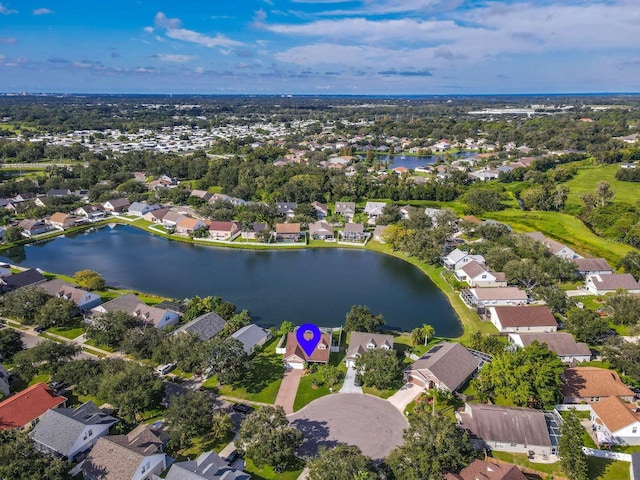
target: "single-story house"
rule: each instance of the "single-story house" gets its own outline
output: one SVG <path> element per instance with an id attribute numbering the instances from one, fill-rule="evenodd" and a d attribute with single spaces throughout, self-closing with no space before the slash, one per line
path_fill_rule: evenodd
<path id="1" fill-rule="evenodd" d="M 72 192 L 68 189 L 51 189 L 46 192 L 46 196 L 49 197 L 63 197 L 72 195 Z"/>
<path id="2" fill-rule="evenodd" d="M 131 313 L 131 315 L 147 325 L 153 326 L 159 329 L 176 325 L 179 321 L 180 317 L 178 313 L 171 310 L 159 308 L 153 306 L 149 306 L 141 302 L 136 305 Z"/>
<path id="3" fill-rule="evenodd" d="M 29 269 L 18 273 L 6 276 L 0 277 L 0 293 L 6 293 L 28 286 L 32 286 L 41 284 L 47 281 L 47 280 L 38 269 Z"/>
<path id="4" fill-rule="evenodd" d="M 151 211 L 142 216 L 144 219 L 153 223 L 162 224 L 164 218 L 167 213 L 171 212 L 171 208 L 162 208 Z"/>
<path id="5" fill-rule="evenodd" d="M 448 270 L 455 270 L 459 269 L 466 264 L 473 261 L 481 265 L 485 265 L 485 258 L 481 255 L 470 254 L 470 253 L 454 248 L 447 256 L 443 257 L 442 262 L 444 267 Z"/>
<path id="6" fill-rule="evenodd" d="M 365 351 L 374 349 L 393 350 L 394 343 L 394 339 L 393 335 L 362 332 L 350 332 L 349 346 L 348 346 L 345 358 L 345 363 L 348 368 L 355 367 L 355 362 Z"/>
<path id="7" fill-rule="evenodd" d="M 565 369 L 562 375 L 563 385 L 562 389 L 563 403 L 568 404 L 591 403 L 597 402 L 604 398 L 611 396 L 615 396 L 629 402 L 633 401 L 635 393 L 628 386 L 623 383 L 617 373 L 617 371 L 594 367 L 574 367 Z"/>
<path id="8" fill-rule="evenodd" d="M 164 480 L 250 480 L 251 476 L 241 470 L 233 468 L 214 451 L 209 451 L 201 454 L 197 459 L 173 463 L 170 468 Z"/>
<path id="9" fill-rule="evenodd" d="M 302 234 L 301 232 L 300 223 L 277 223 L 276 228 L 275 235 L 276 241 L 285 242 L 300 242 Z"/>
<path id="10" fill-rule="evenodd" d="M 506 275 L 501 272 L 493 272 L 474 260 L 471 260 L 455 270 L 454 274 L 458 281 L 465 282 L 471 287 L 506 287 L 507 285 Z"/>
<path id="11" fill-rule="evenodd" d="M 160 475 L 167 467 L 168 459 L 163 450 L 166 439 L 164 434 L 154 429 L 149 425 L 140 425 L 128 434 L 101 437 L 78 468 L 82 472 L 84 480 L 142 480 L 154 478 L 154 475 Z"/>
<path id="12" fill-rule="evenodd" d="M 59 212 L 57 212 L 49 217 L 48 222 L 50 225 L 56 228 L 63 229 L 69 228 L 75 225 L 79 219 L 76 216 Z"/>
<path id="13" fill-rule="evenodd" d="M 465 403 L 465 407 L 455 413 L 459 426 L 469 431 L 472 437 L 471 442 L 474 448 L 525 454 L 539 458 L 548 459 L 557 452 L 557 447 L 552 442 L 545 415 L 542 411 L 530 408 L 508 407 L 493 405 Z"/>
<path id="14" fill-rule="evenodd" d="M 334 240 L 334 231 L 333 227 L 326 222 L 319 220 L 319 221 L 309 224 L 309 234 L 312 239 L 317 240 Z"/>
<path id="15" fill-rule="evenodd" d="M 202 341 L 206 341 L 212 338 L 222 330 L 226 322 L 224 319 L 214 312 L 207 312 L 175 330 L 174 334 L 187 333 L 191 333 L 197 335 Z"/>
<path id="16" fill-rule="evenodd" d="M 60 408 L 48 410 L 29 434 L 36 449 L 73 462 L 77 456 L 86 452 L 92 448 L 99 438 L 108 435 L 110 428 L 117 423 L 117 419 L 103 412 L 93 402 L 88 401 L 76 408 Z"/>
<path id="17" fill-rule="evenodd" d="M 123 312 L 131 315 L 136 306 L 140 303 L 140 299 L 135 294 L 126 294 L 115 298 L 98 306 L 91 309 L 91 313 L 99 315 L 109 312 Z"/>
<path id="18" fill-rule="evenodd" d="M 585 362 L 591 360 L 591 352 L 587 344 L 576 342 L 574 338 L 570 333 L 564 332 L 557 332 L 553 333 L 509 333 L 509 343 L 523 348 L 536 341 L 541 344 L 546 344 L 549 349 L 553 352 L 565 363 Z"/>
<path id="19" fill-rule="evenodd" d="M 359 223 L 346 223 L 343 231 L 339 231 L 339 240 L 347 242 L 361 242 L 365 240 L 367 236 L 364 231 L 364 225 Z"/>
<path id="20" fill-rule="evenodd" d="M 383 214 L 383 210 L 386 205 L 386 202 L 374 202 L 368 201 L 365 205 L 364 212 L 368 217 L 368 222 L 370 225 L 374 225 L 379 217 Z"/>
<path id="21" fill-rule="evenodd" d="M 293 218 L 295 215 L 295 210 L 297 207 L 297 202 L 276 202 L 276 212 L 278 216 L 283 216 L 287 218 Z"/>
<path id="22" fill-rule="evenodd" d="M 640 283 L 629 273 L 623 274 L 606 274 L 590 275 L 586 277 L 585 285 L 586 289 L 597 295 L 604 295 L 608 293 L 613 293 L 619 289 L 625 290 L 627 293 L 640 294 Z"/>
<path id="23" fill-rule="evenodd" d="M 60 407 L 65 407 L 67 399 L 57 393 L 44 383 L 38 383 L 0 402 L 0 430 L 29 430 L 47 410 Z"/>
<path id="24" fill-rule="evenodd" d="M 195 197 L 200 198 L 206 202 L 207 202 L 212 198 L 212 194 L 206 191 L 202 190 L 192 190 L 190 193 L 190 197 Z"/>
<path id="25" fill-rule="evenodd" d="M 328 209 L 327 205 L 317 201 L 311 202 L 311 206 L 315 209 L 316 213 L 316 218 L 319 220 L 324 220 L 327 218 L 328 214 Z"/>
<path id="26" fill-rule="evenodd" d="M 612 274 L 613 270 L 606 260 L 603 258 L 575 258 L 573 261 L 579 274 L 585 277 L 591 275 L 603 275 Z"/>
<path id="27" fill-rule="evenodd" d="M 271 338 L 271 334 L 269 330 L 260 327 L 254 324 L 249 324 L 234 332 L 231 336 L 241 342 L 246 353 L 249 355 L 254 354 L 255 348 L 263 345 Z"/>
<path id="28" fill-rule="evenodd" d="M 640 445 L 640 414 L 636 403 L 628 403 L 615 396 L 610 396 L 598 402 L 590 404 L 591 412 L 590 418 L 597 437 L 600 443 L 616 444 L 623 445 Z"/>
<path id="29" fill-rule="evenodd" d="M 352 221 L 354 216 L 356 212 L 356 206 L 355 202 L 336 202 L 334 206 L 334 214 L 338 215 L 342 215 L 348 223 Z"/>
<path id="30" fill-rule="evenodd" d="M 566 259 L 570 260 L 574 259 L 578 256 L 575 251 L 568 247 L 554 240 L 550 239 L 546 237 L 540 232 L 531 232 L 524 234 L 531 238 L 545 245 L 551 254 Z"/>
<path id="31" fill-rule="evenodd" d="M 25 236 L 30 237 L 51 231 L 53 227 L 41 221 L 32 219 L 24 219 L 19 222 L 18 225 L 22 230 L 22 234 Z"/>
<path id="32" fill-rule="evenodd" d="M 321 338 L 311 355 L 308 355 L 299 344 L 296 337 L 296 331 L 288 333 L 286 341 L 286 349 L 283 360 L 286 369 L 302 369 L 307 362 L 314 363 L 328 363 L 330 355 L 332 337 L 331 333 L 322 333 Z"/>
<path id="33" fill-rule="evenodd" d="M 411 216 L 413 214 L 419 210 L 417 208 L 410 205 L 405 205 L 399 209 L 399 212 L 403 220 L 408 220 Z"/>
<path id="34" fill-rule="evenodd" d="M 530 333 L 548 333 L 557 331 L 557 322 L 552 312 L 547 306 L 540 305 L 534 306 L 497 306 L 488 308 L 491 322 L 498 330 L 501 333 L 525 332 Z"/>
<path id="35" fill-rule="evenodd" d="M 185 235 L 189 235 L 199 228 L 207 227 L 207 224 L 201 220 L 193 218 L 187 216 L 183 216 L 176 225 L 176 233 Z"/>
<path id="36" fill-rule="evenodd" d="M 128 209 L 128 214 L 132 215 L 136 215 L 142 217 L 149 212 L 161 209 L 161 206 L 157 204 L 149 204 L 145 202 L 133 202 Z"/>
<path id="37" fill-rule="evenodd" d="M 405 383 L 412 383 L 426 389 L 436 388 L 453 392 L 459 388 L 470 378 L 474 375 L 480 365 L 480 361 L 467 349 L 459 343 L 440 342 L 424 354 L 403 372 Z"/>
<path id="38" fill-rule="evenodd" d="M 219 240 L 228 240 L 232 238 L 240 229 L 240 224 L 236 222 L 230 221 L 212 221 L 209 227 L 209 236 L 214 239 Z"/>
<path id="39" fill-rule="evenodd" d="M 111 200 L 105 202 L 101 204 L 107 212 L 115 213 L 119 213 L 125 211 L 129 207 L 130 203 L 126 198 L 119 198 Z"/>
<path id="40" fill-rule="evenodd" d="M 178 223 L 186 216 L 181 213 L 173 211 L 169 211 L 164 214 L 162 218 L 162 224 L 164 227 L 169 229 L 176 228 Z"/>
<path id="41" fill-rule="evenodd" d="M 258 238 L 258 234 L 263 231 L 268 230 L 268 225 L 263 223 L 254 222 L 243 230 L 241 235 L 243 239 L 248 239 L 255 240 Z"/>
<path id="42" fill-rule="evenodd" d="M 507 463 L 496 463 L 490 458 L 483 460 L 474 460 L 471 464 L 464 468 L 458 473 L 453 473 L 449 472 L 444 475 L 444 480 L 527 480 L 527 477 L 518 468 L 515 464 Z"/>
<path id="43" fill-rule="evenodd" d="M 74 302 L 80 310 L 89 310 L 101 304 L 101 297 L 98 295 L 76 287 L 76 286 L 69 284 L 60 279 L 54 279 L 37 285 L 44 290 L 50 295 L 56 297 L 65 299 Z"/>
<path id="44" fill-rule="evenodd" d="M 461 297 L 468 306 L 481 309 L 493 306 L 526 305 L 529 302 L 527 292 L 516 287 L 501 287 L 499 288 L 478 288 L 464 289 L 461 293 Z"/>
<path id="45" fill-rule="evenodd" d="M 94 205 L 86 205 L 79 208 L 75 210 L 75 214 L 92 220 L 100 219 L 105 216 L 105 211 L 104 207 L 100 204 Z"/>

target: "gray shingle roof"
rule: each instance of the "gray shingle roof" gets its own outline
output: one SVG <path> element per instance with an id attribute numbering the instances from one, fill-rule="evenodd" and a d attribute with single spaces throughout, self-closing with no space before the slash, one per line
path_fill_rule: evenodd
<path id="1" fill-rule="evenodd" d="M 367 345 L 371 343 L 378 349 L 387 346 L 389 350 L 393 349 L 394 343 L 394 338 L 392 335 L 363 332 L 351 332 L 349 344 L 346 354 L 346 358 L 353 358 L 358 354 L 364 353 L 367 349 Z"/>
<path id="2" fill-rule="evenodd" d="M 182 326 L 175 331 L 175 333 L 188 332 L 196 334 L 203 341 L 209 340 L 219 333 L 223 328 L 226 322 L 224 319 L 214 312 L 210 312 L 202 315 Z"/>
<path id="3" fill-rule="evenodd" d="M 270 333 L 266 330 L 254 324 L 249 324 L 230 335 L 240 341 L 243 345 L 245 352 L 250 353 L 255 346 L 269 337 Z"/>
<path id="4" fill-rule="evenodd" d="M 250 475 L 242 471 L 229 467 L 225 461 L 221 459 L 217 453 L 212 451 L 202 453 L 197 459 L 173 464 L 166 477 L 166 480 L 250 480 Z"/>
<path id="5" fill-rule="evenodd" d="M 31 269 L 2 278 L 1 282 L 2 284 L 2 291 L 7 292 L 15 290 L 26 286 L 35 285 L 46 281 L 46 278 L 36 269 Z"/>
<path id="6" fill-rule="evenodd" d="M 123 312 L 131 314 L 139 303 L 140 303 L 140 299 L 136 295 L 132 294 L 126 294 L 109 301 L 100 306 L 109 312 Z"/>
<path id="7" fill-rule="evenodd" d="M 461 386 L 475 371 L 479 365 L 479 360 L 474 356 L 464 347 L 457 343 L 453 343 L 441 342 L 433 347 L 427 352 L 422 357 L 412 364 L 408 370 L 428 370 L 433 375 L 452 392 Z"/>

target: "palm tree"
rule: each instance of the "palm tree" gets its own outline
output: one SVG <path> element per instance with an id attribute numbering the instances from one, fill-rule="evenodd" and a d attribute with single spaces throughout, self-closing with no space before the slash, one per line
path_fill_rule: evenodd
<path id="1" fill-rule="evenodd" d="M 423 324 L 422 329 L 421 327 L 420 331 L 425 340 L 424 341 L 424 345 L 426 346 L 430 337 L 431 337 L 435 334 L 435 330 L 434 327 L 428 324 Z"/>
<path id="2" fill-rule="evenodd" d="M 416 345 L 420 343 L 422 339 L 422 329 L 420 328 L 415 328 L 411 331 L 410 336 L 412 345 Z"/>

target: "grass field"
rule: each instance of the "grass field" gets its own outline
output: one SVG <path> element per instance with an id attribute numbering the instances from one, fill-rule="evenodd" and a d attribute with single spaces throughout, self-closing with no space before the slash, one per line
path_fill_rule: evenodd
<path id="1" fill-rule="evenodd" d="M 79 325 L 76 325 L 68 327 L 53 327 L 47 330 L 51 333 L 72 340 L 76 338 L 84 333 L 84 328 Z"/>
<path id="2" fill-rule="evenodd" d="M 632 247 L 611 241 L 598 236 L 592 232 L 578 219 L 572 216 L 555 212 L 528 211 L 516 210 L 505 210 L 500 212 L 493 212 L 483 215 L 488 218 L 507 223 L 516 231 L 522 232 L 535 231 L 540 231 L 550 238 L 565 244 L 580 254 L 587 256 L 602 257 L 606 259 L 614 266 L 629 252 L 634 250 Z"/>
<path id="3" fill-rule="evenodd" d="M 567 206 L 578 206 L 582 205 L 581 196 L 586 193 L 595 191 L 597 183 L 601 181 L 607 181 L 615 192 L 614 201 L 619 201 L 634 204 L 640 199 L 640 184 L 633 182 L 626 182 L 620 181 L 615 178 L 615 174 L 620 168 L 620 164 L 613 164 L 611 165 L 590 165 L 580 168 L 576 176 L 564 184 L 570 189 L 567 201 Z"/>

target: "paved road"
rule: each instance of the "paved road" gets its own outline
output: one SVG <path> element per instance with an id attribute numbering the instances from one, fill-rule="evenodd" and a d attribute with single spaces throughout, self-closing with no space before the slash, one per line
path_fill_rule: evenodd
<path id="1" fill-rule="evenodd" d="M 305 456 L 315 456 L 320 446 L 332 448 L 339 442 L 358 446 L 364 454 L 376 460 L 383 459 L 397 446 L 403 443 L 403 430 L 409 426 L 406 419 L 395 407 L 385 400 L 373 396 L 357 394 L 333 394 L 319 398 L 294 414 L 288 416 L 292 425 L 302 431 L 305 440 L 299 452 Z"/>

